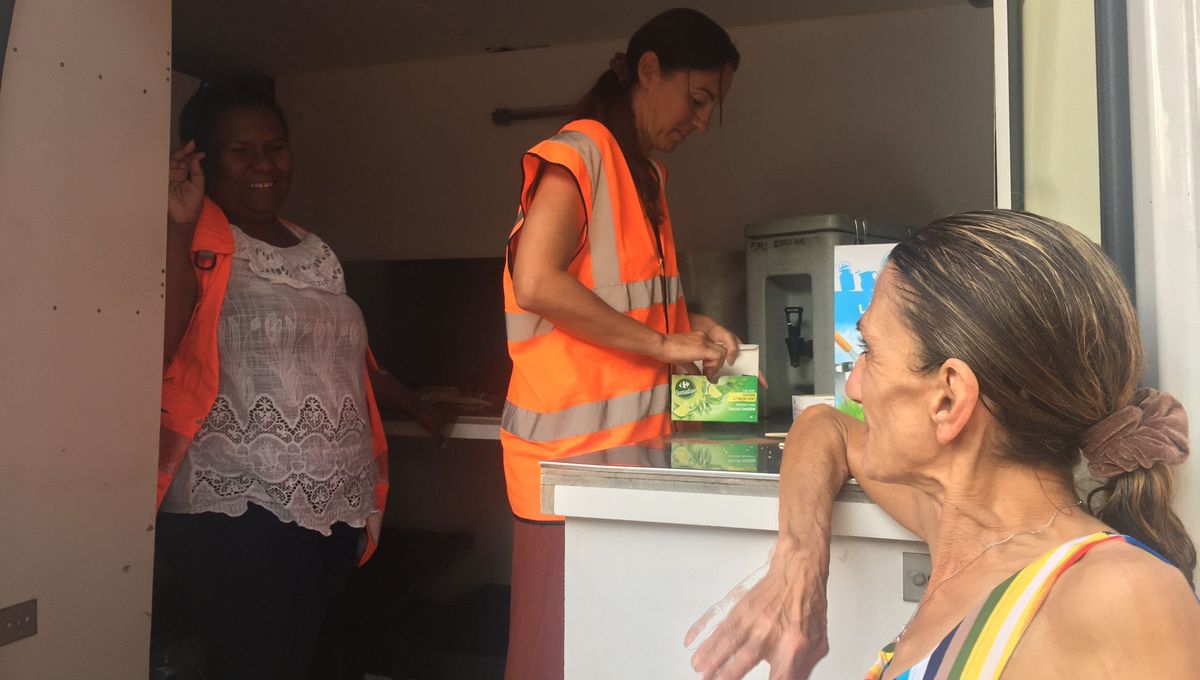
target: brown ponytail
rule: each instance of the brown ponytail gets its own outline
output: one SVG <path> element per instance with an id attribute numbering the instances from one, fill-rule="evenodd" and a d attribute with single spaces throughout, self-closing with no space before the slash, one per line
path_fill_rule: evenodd
<path id="1" fill-rule="evenodd" d="M 1088 505 L 1093 515 L 1118 531 L 1133 537 L 1149 546 L 1181 570 L 1190 585 L 1194 588 L 1193 574 L 1196 567 L 1196 551 L 1180 519 L 1169 505 L 1174 498 L 1175 484 L 1173 470 L 1162 463 L 1149 468 L 1138 468 L 1107 479 L 1104 484 L 1088 494 Z"/>
<path id="2" fill-rule="evenodd" d="M 630 88 L 634 80 L 632 76 L 625 84 L 621 82 L 616 72 L 610 69 L 602 73 L 580 104 L 578 117 L 596 120 L 604 124 L 615 137 L 625 158 L 636 187 L 642 207 L 651 223 L 659 227 L 663 220 L 662 210 L 658 200 L 660 189 L 659 178 L 650 157 L 642 150 L 635 125 L 630 99 Z"/>

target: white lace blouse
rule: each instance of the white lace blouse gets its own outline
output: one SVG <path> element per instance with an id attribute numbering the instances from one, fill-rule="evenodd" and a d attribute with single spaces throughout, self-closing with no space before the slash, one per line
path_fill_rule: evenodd
<path id="1" fill-rule="evenodd" d="M 218 324 L 219 388 L 217 399 L 192 444 L 162 504 L 162 511 L 181 513 L 217 512 L 233 516 L 242 515 L 251 501 L 280 518 L 327 535 L 336 521 L 361 528 L 374 510 L 375 467 L 365 385 L 366 330 L 359 307 L 346 295 L 342 267 L 330 248 L 314 234 L 298 234 L 301 243 L 280 249 L 250 237 L 234 226 L 235 247 L 231 276 Z"/>

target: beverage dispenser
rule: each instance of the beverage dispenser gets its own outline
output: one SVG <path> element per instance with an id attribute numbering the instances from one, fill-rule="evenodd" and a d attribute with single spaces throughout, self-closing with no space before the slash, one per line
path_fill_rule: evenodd
<path id="1" fill-rule="evenodd" d="M 748 342 L 759 344 L 763 370 L 769 385 L 762 394 L 763 417 L 775 421 L 790 421 L 792 394 L 834 394 L 834 355 L 833 302 L 835 266 L 834 245 L 895 242 L 907 235 L 907 228 L 843 215 L 818 215 L 780 219 L 746 225 L 746 253 Z"/>

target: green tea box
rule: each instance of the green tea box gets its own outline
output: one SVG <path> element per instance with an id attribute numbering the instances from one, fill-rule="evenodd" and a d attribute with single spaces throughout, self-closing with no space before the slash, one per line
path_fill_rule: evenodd
<path id="1" fill-rule="evenodd" d="M 729 422 L 758 422 L 758 345 L 742 345 L 739 349 L 739 354 L 733 365 L 723 365 L 716 377 L 717 383 L 712 383 L 704 375 L 674 375 L 671 379 L 671 407 L 673 420 L 682 421 Z"/>

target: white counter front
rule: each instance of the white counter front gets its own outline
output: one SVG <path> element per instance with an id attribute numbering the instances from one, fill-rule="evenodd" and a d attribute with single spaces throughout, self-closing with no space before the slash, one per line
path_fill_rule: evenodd
<path id="1" fill-rule="evenodd" d="M 679 436 L 542 464 L 544 511 L 566 516 L 565 677 L 570 680 L 624 678 L 695 678 L 682 639 L 691 624 L 731 589 L 766 562 L 777 535 L 779 441 L 728 434 Z M 854 484 L 848 484 L 835 503 L 829 586 L 829 656 L 815 668 L 813 679 L 863 677 L 879 649 L 898 633 L 916 605 L 903 599 L 904 553 L 929 553 L 924 544 L 893 521 Z M 747 677 L 767 678 L 765 663 Z M 722 456 L 721 446 L 737 450 Z"/>

